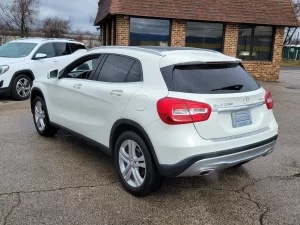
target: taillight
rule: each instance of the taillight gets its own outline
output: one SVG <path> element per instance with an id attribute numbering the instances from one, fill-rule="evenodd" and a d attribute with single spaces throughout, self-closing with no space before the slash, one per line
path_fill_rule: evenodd
<path id="1" fill-rule="evenodd" d="M 265 96 L 265 101 L 266 105 L 269 110 L 273 109 L 273 100 L 270 92 L 268 91 L 266 91 Z"/>
<path id="2" fill-rule="evenodd" d="M 157 110 L 160 117 L 163 122 L 170 125 L 183 124 L 198 122 L 205 121 L 209 119 L 212 110 L 209 104 L 187 100 L 165 97 L 167 98 L 160 99 L 157 103 Z"/>

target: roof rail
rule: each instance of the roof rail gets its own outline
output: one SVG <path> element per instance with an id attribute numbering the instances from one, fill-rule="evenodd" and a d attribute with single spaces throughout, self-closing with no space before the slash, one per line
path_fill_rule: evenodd
<path id="1" fill-rule="evenodd" d="M 94 50 L 106 48 L 109 49 L 126 49 L 138 51 L 152 54 L 160 56 L 165 56 L 160 52 L 155 50 L 143 48 L 130 46 L 102 46 L 100 47 L 96 47 L 89 50 L 89 51 L 93 51 Z"/>

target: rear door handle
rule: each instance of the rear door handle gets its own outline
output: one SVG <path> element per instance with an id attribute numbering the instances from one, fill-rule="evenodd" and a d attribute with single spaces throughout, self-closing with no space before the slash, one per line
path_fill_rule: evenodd
<path id="1" fill-rule="evenodd" d="M 82 85 L 83 84 L 74 84 L 73 87 L 75 89 L 81 89 Z"/>
<path id="2" fill-rule="evenodd" d="M 53 62 L 58 62 L 60 60 L 54 59 Z"/>
<path id="3" fill-rule="evenodd" d="M 121 90 L 111 90 L 110 94 L 113 96 L 121 96 L 123 93 L 123 91 Z"/>

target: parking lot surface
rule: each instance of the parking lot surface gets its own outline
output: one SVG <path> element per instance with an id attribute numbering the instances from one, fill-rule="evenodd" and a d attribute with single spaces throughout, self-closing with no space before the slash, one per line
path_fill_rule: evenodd
<path id="1" fill-rule="evenodd" d="M 280 82 L 261 83 L 265 88 L 271 91 L 275 102 L 274 112 L 280 127 L 279 134 L 279 139 L 274 153 L 266 157 L 258 159 L 247 164 L 240 168 L 234 168 L 205 177 L 167 179 L 159 191 L 144 198 L 133 197 L 122 189 L 114 169 L 112 159 L 97 149 L 64 132 L 60 132 L 55 138 L 44 138 L 38 135 L 35 129 L 29 107 L 29 101 L 21 102 L 14 102 L 0 97 L 0 224 L 6 225 L 77 224 L 218 224 L 273 224 L 300 224 L 300 103 L 300 70 L 286 70 L 281 71 Z"/>

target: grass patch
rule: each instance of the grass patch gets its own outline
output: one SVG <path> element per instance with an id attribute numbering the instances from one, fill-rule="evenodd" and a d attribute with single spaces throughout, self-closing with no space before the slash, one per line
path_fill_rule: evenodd
<path id="1" fill-rule="evenodd" d="M 281 66 L 294 67 L 300 67 L 300 60 L 283 60 L 281 64 Z"/>

